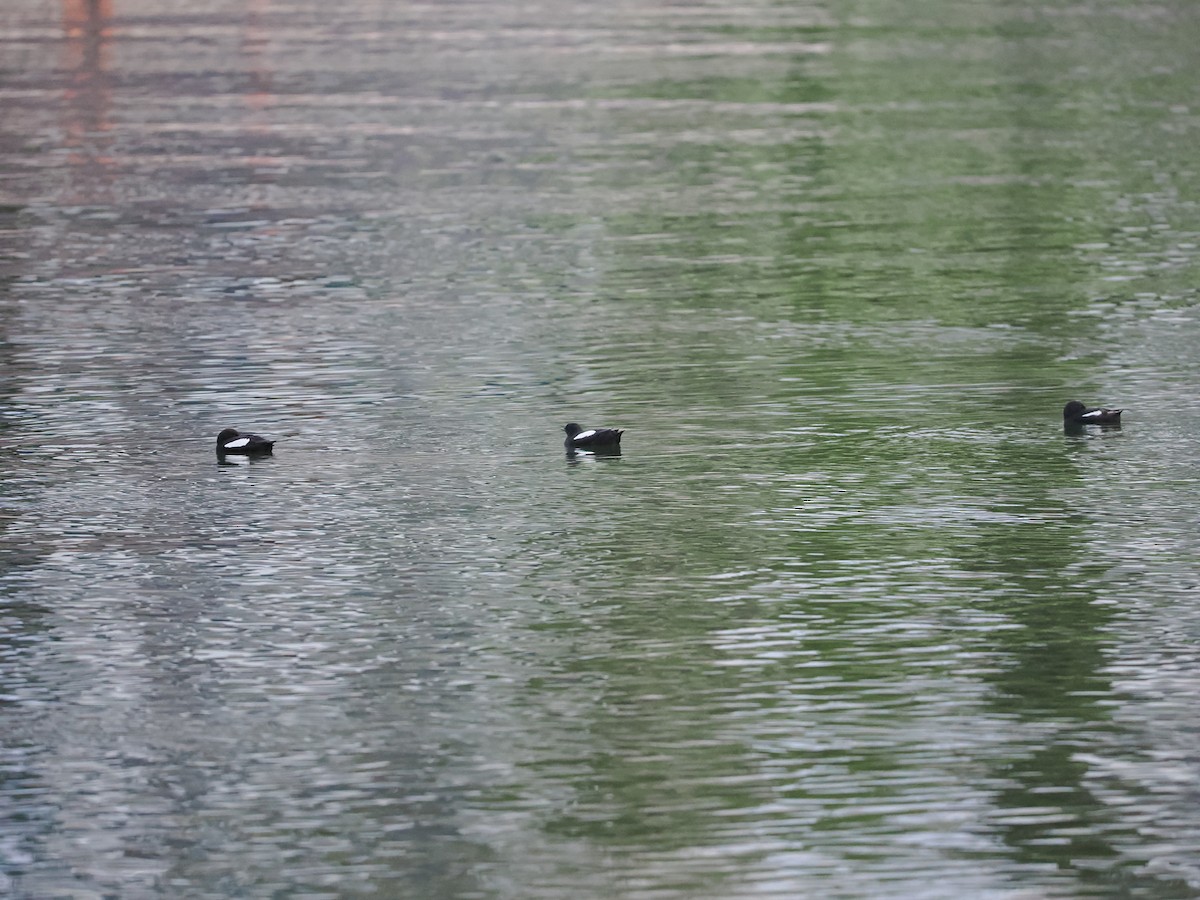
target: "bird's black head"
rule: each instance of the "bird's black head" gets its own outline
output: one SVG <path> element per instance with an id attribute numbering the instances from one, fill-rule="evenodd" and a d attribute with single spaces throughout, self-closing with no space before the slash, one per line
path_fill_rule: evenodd
<path id="1" fill-rule="evenodd" d="M 1076 400 L 1073 400 L 1066 403 L 1063 412 L 1064 419 L 1070 419 L 1077 418 L 1086 412 L 1087 408 L 1084 404 Z"/>
<path id="2" fill-rule="evenodd" d="M 218 446 L 222 446 L 229 441 L 239 437 L 239 432 L 235 428 L 224 428 L 219 434 L 217 438 Z"/>
<path id="3" fill-rule="evenodd" d="M 572 422 L 565 425 L 564 430 L 569 437 L 573 437 L 583 430 L 577 423 Z"/>

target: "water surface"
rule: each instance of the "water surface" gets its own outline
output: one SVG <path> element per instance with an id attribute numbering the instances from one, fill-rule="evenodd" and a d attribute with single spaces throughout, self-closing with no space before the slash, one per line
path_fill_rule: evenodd
<path id="1" fill-rule="evenodd" d="M 287 2 L 13 1 L 0 16 L 0 895 L 39 897 L 1193 897 L 1200 892 L 1196 648 L 1200 635 L 1197 446 L 1196 10 L 1188 3 L 659 4 Z M 569 420 L 627 428 L 621 457 L 566 459 L 560 429 Z M 1124 429 L 1064 435 L 1059 410 L 1069 398 L 1129 407 Z M 279 439 L 273 458 L 217 462 L 214 435 L 228 424 Z"/>

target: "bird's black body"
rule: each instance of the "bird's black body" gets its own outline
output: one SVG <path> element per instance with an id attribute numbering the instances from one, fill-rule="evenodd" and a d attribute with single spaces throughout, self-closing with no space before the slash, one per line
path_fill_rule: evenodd
<path id="1" fill-rule="evenodd" d="M 262 456 L 271 454 L 275 441 L 266 439 L 258 435 L 253 434 L 239 433 L 235 428 L 226 428 L 220 432 L 217 438 L 217 456 L 233 455 Z"/>
<path id="2" fill-rule="evenodd" d="M 585 430 L 575 423 L 569 423 L 563 428 L 567 436 L 564 442 L 565 447 L 568 452 L 579 450 L 595 452 L 605 452 L 610 453 L 619 452 L 621 437 L 623 433 L 623 429 L 591 429 Z"/>
<path id="3" fill-rule="evenodd" d="M 1123 409 L 1101 408 L 1089 408 L 1079 401 L 1071 400 L 1065 406 L 1063 412 L 1064 424 L 1068 426 L 1093 425 L 1119 425 Z"/>

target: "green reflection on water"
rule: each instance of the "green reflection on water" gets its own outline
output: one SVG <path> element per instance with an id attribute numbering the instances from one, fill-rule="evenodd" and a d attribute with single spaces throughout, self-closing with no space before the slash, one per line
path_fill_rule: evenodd
<path id="1" fill-rule="evenodd" d="M 601 644 L 563 669 L 597 687 L 584 723 L 591 749 L 579 759 L 572 810 L 546 822 L 552 833 L 664 850 L 733 839 L 739 811 L 755 811 L 764 857 L 784 843 L 837 845 L 828 832 L 844 832 L 846 859 L 885 858 L 897 848 L 865 849 L 862 835 L 921 829 L 999 834 L 1018 881 L 1047 863 L 1074 874 L 1085 891 L 1184 890 L 1169 880 L 1141 879 L 1119 848 L 1138 842 L 1137 829 L 1093 794 L 1079 750 L 1120 730 L 1111 718 L 1114 606 L 1097 601 L 1113 561 L 1095 558 L 1096 533 L 1086 504 L 1073 504 L 1091 461 L 1055 429 L 1061 401 L 1109 381 L 1101 319 L 1080 313 L 1148 291 L 1168 305 L 1194 296 L 1195 262 L 1175 248 L 1196 233 L 1196 210 L 1172 190 L 1176 171 L 1192 172 L 1191 150 L 1162 134 L 1194 130 L 1169 109 L 1195 87 L 1192 73 L 1176 69 L 1137 79 L 1148 48 L 1177 46 L 1173 30 L 1138 19 L 1144 44 L 1131 50 L 1112 42 L 1115 11 L 1047 8 L 1061 17 L 971 5 L 978 22 L 929 3 L 915 25 L 887 19 L 887 3 L 873 25 L 804 32 L 833 46 L 831 55 L 798 55 L 791 70 L 773 76 L 707 77 L 625 84 L 610 97 L 746 104 L 701 118 L 666 112 L 595 178 L 617 192 L 648 172 L 671 186 L 602 219 L 608 235 L 598 293 L 613 298 L 601 331 L 582 333 L 622 419 L 693 444 L 692 455 L 648 448 L 670 476 L 649 482 L 633 460 L 587 486 L 624 511 L 619 524 L 586 531 L 565 564 L 603 589 L 583 625 L 561 624 Z M 937 802 L 965 782 L 996 806 L 990 819 L 939 822 Z M 821 104 L 783 114 L 797 135 L 755 129 L 748 107 L 767 103 Z"/>

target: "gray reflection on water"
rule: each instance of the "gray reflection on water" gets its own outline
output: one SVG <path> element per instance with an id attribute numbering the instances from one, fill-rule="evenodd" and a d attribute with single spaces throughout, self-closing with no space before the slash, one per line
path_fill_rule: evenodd
<path id="1" fill-rule="evenodd" d="M 1193 212 L 1172 182 L 1190 163 L 1185 111 L 1195 85 L 1157 68 L 1153 103 L 1112 111 L 1160 60 L 1188 58 L 1180 7 L 1110 23 L 1099 8 L 1030 20 L 1007 9 L 906 9 L 903 23 L 850 19 L 808 6 L 579 4 L 192 4 L 186 16 L 116 0 L 45 6 L 19 0 L 0 12 L 13 53 L 4 103 L 0 352 L 4 366 L 0 525 L 0 890 L 23 896 L 589 896 L 1194 894 L 1196 829 L 1190 707 L 1195 584 Z M 1125 431 L 1063 436 L 1056 410 L 1085 388 L 1086 398 L 1136 407 Z M 621 458 L 562 460 L 560 427 L 570 417 L 628 428 Z M 271 459 L 217 462 L 212 439 L 227 424 L 279 438 Z M 1121 48 L 1087 42 L 1112 31 Z"/>

